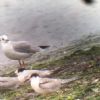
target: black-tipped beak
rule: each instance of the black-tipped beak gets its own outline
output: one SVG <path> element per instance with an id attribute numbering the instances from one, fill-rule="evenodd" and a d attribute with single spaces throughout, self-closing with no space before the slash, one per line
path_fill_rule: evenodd
<path id="1" fill-rule="evenodd" d="M 23 82 L 27 82 L 31 79 L 27 79 Z"/>

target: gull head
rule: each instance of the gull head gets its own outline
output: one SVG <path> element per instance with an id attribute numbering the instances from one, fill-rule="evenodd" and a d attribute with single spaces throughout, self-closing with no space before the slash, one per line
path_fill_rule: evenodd
<path id="1" fill-rule="evenodd" d="M 30 78 L 35 77 L 39 77 L 39 74 L 35 73 L 34 73 L 32 74 L 31 74 Z"/>
<path id="2" fill-rule="evenodd" d="M 0 42 L 3 43 L 7 43 L 9 40 L 7 36 L 8 35 L 4 35 L 0 36 Z"/>
<path id="3" fill-rule="evenodd" d="M 17 76 L 20 72 L 21 73 L 25 70 L 27 69 L 24 68 L 20 68 L 16 70 L 15 73 Z"/>
<path id="4" fill-rule="evenodd" d="M 39 78 L 40 77 L 39 74 L 35 73 L 31 74 L 29 77 L 30 82 L 32 78 Z"/>

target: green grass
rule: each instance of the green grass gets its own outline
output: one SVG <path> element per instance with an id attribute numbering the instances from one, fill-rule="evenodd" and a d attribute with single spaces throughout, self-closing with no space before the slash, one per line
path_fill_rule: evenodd
<path id="1" fill-rule="evenodd" d="M 55 60 L 53 59 L 47 62 L 42 63 L 34 65 L 32 65 L 32 69 L 44 69 L 42 68 L 49 69 L 53 69 L 59 67 L 63 68 L 53 76 L 55 77 L 64 78 L 66 78 L 71 77 L 77 75 L 81 76 L 82 78 L 78 80 L 66 85 L 67 86 L 58 91 L 49 95 L 45 96 L 42 95 L 38 96 L 34 96 L 32 95 L 30 96 L 27 94 L 31 93 L 35 94 L 34 93 L 31 88 L 29 84 L 27 85 L 26 83 L 25 85 L 21 87 L 16 90 L 12 91 L 5 90 L 0 92 L 0 97 L 5 99 L 6 100 L 33 100 L 33 97 L 36 100 L 100 100 L 100 66 L 99 62 L 100 62 L 98 59 L 100 55 L 100 47 L 92 47 L 91 49 L 86 51 L 80 50 L 79 50 L 75 52 L 69 56 L 65 56 L 57 60 Z"/>

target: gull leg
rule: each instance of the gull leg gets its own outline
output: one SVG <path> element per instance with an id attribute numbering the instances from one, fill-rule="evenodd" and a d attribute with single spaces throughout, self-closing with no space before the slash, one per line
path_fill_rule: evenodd
<path id="1" fill-rule="evenodd" d="M 21 68 L 22 66 L 21 61 L 19 60 L 18 61 Z"/>
<path id="2" fill-rule="evenodd" d="M 22 60 L 23 67 L 27 66 L 27 64 L 24 64 L 26 63 Z"/>

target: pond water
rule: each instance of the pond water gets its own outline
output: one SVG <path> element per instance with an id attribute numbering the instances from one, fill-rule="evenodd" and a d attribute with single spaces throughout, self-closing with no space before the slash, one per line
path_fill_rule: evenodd
<path id="1" fill-rule="evenodd" d="M 51 45 L 51 48 L 58 48 L 63 46 L 67 46 L 70 41 L 76 40 L 82 38 L 82 36 L 95 34 L 99 34 L 100 30 L 100 0 L 98 0 L 92 5 L 86 5 L 80 0 L 0 0 L 0 35 L 4 34 L 8 34 L 9 38 L 12 40 L 24 40 L 28 41 L 34 45 L 34 46 L 47 44 Z M 6 64 L 9 62 L 11 62 L 12 61 L 7 58 L 6 58 L 0 48 L 0 64 Z"/>

